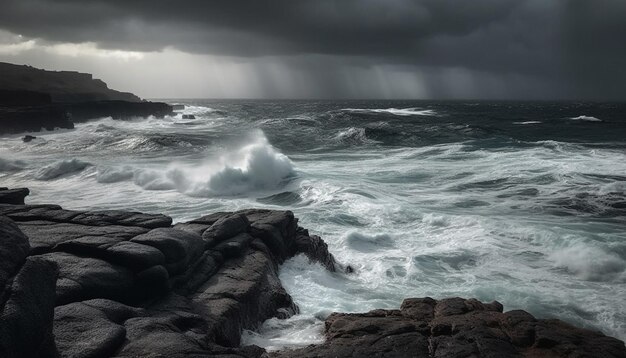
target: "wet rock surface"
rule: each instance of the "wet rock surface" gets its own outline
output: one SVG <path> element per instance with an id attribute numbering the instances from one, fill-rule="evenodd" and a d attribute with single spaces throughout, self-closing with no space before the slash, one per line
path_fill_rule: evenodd
<path id="1" fill-rule="evenodd" d="M 594 331 L 577 328 L 556 319 L 537 319 L 525 311 L 518 310 L 503 312 L 503 307 L 499 302 L 483 303 L 473 299 L 452 298 L 437 300 L 428 297 L 405 299 L 399 310 L 375 310 L 367 313 L 353 314 L 333 313 L 325 321 L 326 342 L 300 349 L 271 353 L 273 358 L 302 357 L 504 357 L 626 357 L 626 349 L 623 342 Z"/>
<path id="2" fill-rule="evenodd" d="M 312 259 L 327 263 L 332 257 L 318 257 L 301 249 L 306 246 L 303 229 L 298 227 L 296 219 L 290 211 L 249 210 L 233 213 L 215 213 L 191 222 L 173 225 L 168 216 L 119 211 L 68 211 L 56 205 L 23 205 L 23 198 L 16 203 L 0 201 L 0 357 L 132 357 L 223 356 L 258 357 L 267 353 L 259 347 L 240 347 L 241 330 L 255 328 L 265 320 L 276 316 L 285 317 L 297 312 L 297 307 L 282 286 L 278 277 L 278 265 L 296 254 L 305 253 Z"/>
<path id="3" fill-rule="evenodd" d="M 189 222 L 174 225 L 168 216 L 119 211 L 67 211 L 56 205 L 27 205 L 0 201 L 0 357 L 268 357 L 363 357 L 487 357 L 530 356 L 582 357 L 586 356 L 625 357 L 624 343 L 596 332 L 576 328 L 557 320 L 539 320 L 524 311 L 502 312 L 502 305 L 455 298 L 436 301 L 430 298 L 405 300 L 400 310 L 378 310 L 361 314 L 332 314 L 326 321 L 326 342 L 300 349 L 269 353 L 256 346 L 240 346 L 242 329 L 255 329 L 265 320 L 273 317 L 284 318 L 298 312 L 298 307 L 282 286 L 278 276 L 278 266 L 293 255 L 303 254 L 334 272 L 344 269 L 334 260 L 323 240 L 300 227 L 292 212 L 259 209 L 214 213 Z"/>

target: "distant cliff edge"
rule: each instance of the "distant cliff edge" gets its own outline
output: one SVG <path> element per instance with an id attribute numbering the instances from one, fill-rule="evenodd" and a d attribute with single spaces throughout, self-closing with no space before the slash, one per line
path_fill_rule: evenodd
<path id="1" fill-rule="evenodd" d="M 137 96 L 131 93 L 117 91 L 109 88 L 106 83 L 99 79 L 94 79 L 91 74 L 71 71 L 49 71 L 28 66 L 0 62 L 0 134 L 39 131 L 43 128 L 50 130 L 57 128 L 74 128 L 74 123 L 102 117 L 111 117 L 115 119 L 154 116 L 161 117 L 172 113 L 172 107 L 164 103 L 143 101 Z"/>

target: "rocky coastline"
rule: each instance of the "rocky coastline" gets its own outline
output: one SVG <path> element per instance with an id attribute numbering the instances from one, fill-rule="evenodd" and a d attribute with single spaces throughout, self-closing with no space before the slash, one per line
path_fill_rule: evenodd
<path id="1" fill-rule="evenodd" d="M 279 265 L 291 257 L 301 254 L 340 274 L 350 270 L 337 262 L 322 239 L 299 226 L 292 212 L 257 209 L 212 213 L 192 221 L 172 224 L 172 219 L 164 215 L 121 211 L 72 211 L 53 204 L 37 205 L 23 204 L 29 190 L 0 188 L 0 357 L 390 357 L 626 357 L 623 341 L 556 320 L 537 319 L 525 311 L 504 312 L 500 302 L 482 303 L 473 299 L 450 298 L 446 299 L 416 298 L 406 299 L 398 310 L 379 310 L 355 314 L 333 313 L 326 320 L 326 342 L 298 349 L 268 352 L 257 346 L 240 346 L 242 329 L 255 329 L 266 319 L 274 317 L 284 318 L 297 313 L 298 308 L 277 277 Z"/>
<path id="2" fill-rule="evenodd" d="M 0 62 L 0 134 L 12 134 L 26 132 L 37 132 L 43 129 L 52 130 L 56 128 L 71 129 L 76 123 L 98 118 L 109 117 L 116 119 L 126 119 L 151 116 L 162 117 L 173 113 L 173 107 L 165 103 L 144 101 L 134 94 L 109 89 L 106 83 L 89 74 L 72 71 L 48 71 L 31 67 Z"/>

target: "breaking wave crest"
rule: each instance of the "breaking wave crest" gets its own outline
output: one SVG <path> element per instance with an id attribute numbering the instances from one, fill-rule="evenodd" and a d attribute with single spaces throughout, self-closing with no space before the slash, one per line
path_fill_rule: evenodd
<path id="1" fill-rule="evenodd" d="M 395 108 L 379 109 L 355 108 L 348 108 L 342 110 L 344 111 L 356 113 L 386 113 L 398 116 L 435 116 L 438 114 L 434 110 L 428 109 L 422 109 L 414 107 L 410 108 L 399 109 Z"/>
<path id="2" fill-rule="evenodd" d="M 93 164 L 83 161 L 79 159 L 74 158 L 72 159 L 61 160 L 41 168 L 35 173 L 35 179 L 40 180 L 51 180 L 65 175 L 74 173 L 79 172 Z"/>
<path id="3" fill-rule="evenodd" d="M 134 183 L 148 190 L 167 190 L 174 189 L 187 195 L 204 197 L 240 195 L 251 192 L 277 189 L 295 176 L 295 169 L 289 158 L 275 149 L 268 141 L 261 131 L 256 131 L 248 143 L 234 150 L 222 154 L 219 158 L 208 161 L 197 167 L 189 167 L 172 164 L 166 171 L 152 170 L 140 170 L 133 173 Z M 128 171 L 120 172 L 111 172 L 109 176 L 113 179 L 129 176 Z"/>
<path id="4" fill-rule="evenodd" d="M 592 116 L 580 115 L 581 116 L 574 117 L 570 117 L 571 120 L 576 120 L 594 122 L 601 122 L 602 120 L 598 118 Z"/>
<path id="5" fill-rule="evenodd" d="M 12 172 L 19 171 L 25 168 L 26 164 L 25 162 L 18 160 L 13 160 L 0 158 L 0 172 Z"/>

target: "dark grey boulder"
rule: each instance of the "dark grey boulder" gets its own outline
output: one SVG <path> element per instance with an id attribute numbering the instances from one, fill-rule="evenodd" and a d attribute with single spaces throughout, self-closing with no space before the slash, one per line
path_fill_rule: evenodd
<path id="1" fill-rule="evenodd" d="M 353 357 L 357 356 L 388 357 L 449 357 L 453 358 L 470 357 L 626 357 L 626 349 L 623 342 L 600 333 L 574 327 L 559 320 L 540 320 L 523 311 L 502 312 L 502 306 L 499 302 L 483 303 L 474 299 L 450 298 L 437 301 L 429 297 L 406 299 L 399 310 L 375 310 L 367 313 L 351 314 L 334 313 L 326 319 L 326 339 L 324 343 L 303 348 L 272 353 L 271 357 Z"/>
<path id="2" fill-rule="evenodd" d="M 204 307 L 204 313 L 211 323 L 209 330 L 209 335 L 218 344 L 231 347 L 239 346 L 241 330 L 246 329 L 255 329 L 263 320 L 276 316 L 279 310 L 295 313 L 297 309 L 291 298 L 286 292 L 280 283 L 275 269 L 275 265 L 265 252 L 257 250 L 249 250 L 244 256 L 226 261 L 220 270 L 214 275 L 191 296 L 194 303 L 199 306 Z"/>
<path id="3" fill-rule="evenodd" d="M 4 188 L 0 188 L 0 203 L 6 204 L 10 204 L 15 205 L 24 204 L 25 197 L 29 195 L 29 189 L 25 188 L 10 189 Z"/>
<path id="4" fill-rule="evenodd" d="M 4 301 L 5 297 L 4 291 L 9 279 L 15 275 L 25 260 L 28 254 L 30 248 L 28 239 L 13 221 L 0 215 L 0 307 Z"/>
<path id="5" fill-rule="evenodd" d="M 213 247 L 225 239 L 233 237 L 241 233 L 247 232 L 250 224 L 246 216 L 239 214 L 234 214 L 232 215 L 224 216 L 215 221 L 208 229 L 203 232 L 202 237 L 206 244 L 207 248 Z"/>
<path id="6" fill-rule="evenodd" d="M 59 305 L 96 298 L 105 298 L 125 302 L 132 299 L 134 295 L 134 274 L 128 269 L 97 258 L 87 257 L 80 257 L 67 253 L 55 252 L 37 256 L 55 263 L 59 269 L 59 276 L 56 290 L 57 298 L 55 302 Z"/>
<path id="7" fill-rule="evenodd" d="M 112 356 L 124 343 L 126 335 L 126 330 L 123 324 L 127 319 L 143 314 L 143 310 L 123 305 L 117 302 L 100 299 L 73 303 L 56 307 L 54 317 L 54 335 L 57 347 L 62 357 L 74 358 L 105 357 Z"/>
<path id="8" fill-rule="evenodd" d="M 7 358 L 36 357 L 56 357 L 57 353 L 52 332 L 55 301 L 55 284 L 57 273 L 55 265 L 47 261 L 36 258 L 28 258 L 13 281 L 9 291 L 9 295 L 0 313 L 0 357 Z"/>
<path id="9" fill-rule="evenodd" d="M 189 264 L 194 262 L 204 251 L 204 243 L 200 236 L 185 231 L 169 228 L 154 229 L 147 233 L 135 237 L 130 241 L 137 243 L 154 247 L 162 252 L 165 257 L 165 266 L 171 274 L 178 273 L 184 271 Z"/>

